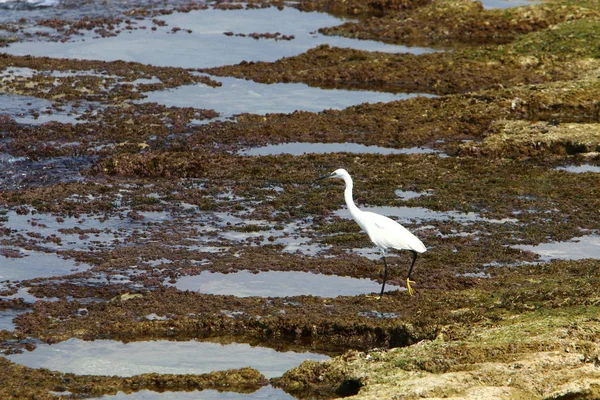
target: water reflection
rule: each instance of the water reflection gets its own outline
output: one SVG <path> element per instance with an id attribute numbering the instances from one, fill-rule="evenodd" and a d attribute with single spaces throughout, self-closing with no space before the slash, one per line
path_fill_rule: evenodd
<path id="1" fill-rule="evenodd" d="M 331 275 L 315 274 L 305 272 L 287 271 L 276 271 L 260 272 L 256 274 L 246 271 L 226 274 L 221 273 L 203 272 L 199 275 L 193 276 L 184 276 L 178 279 L 174 285 L 180 290 L 187 290 L 216 295 L 233 295 L 239 297 L 257 296 L 262 297 L 282 297 L 306 295 L 325 297 L 351 296 L 369 293 L 379 292 L 381 284 L 371 280 Z M 398 290 L 399 286 L 389 285 L 385 289 L 392 290 Z M 166 281 L 165 284 L 172 285 Z"/>
<path id="2" fill-rule="evenodd" d="M 2 104 L 2 113 L 9 115 L 18 123 L 39 125 L 50 121 L 54 121 L 66 124 L 73 124 L 77 122 L 77 118 L 81 112 L 68 105 L 59 110 L 55 109 L 51 101 L 30 96 L 26 96 L 13 94 L 0 94 L 0 104 Z"/>
<path id="3" fill-rule="evenodd" d="M 422 94 L 411 94 L 401 93 L 397 94 L 360 90 L 323 89 L 316 87 L 312 87 L 302 83 L 285 83 L 263 84 L 241 79 L 222 77 L 210 77 L 222 83 L 221 87 L 210 87 L 202 84 L 181 86 L 174 89 L 146 93 L 148 97 L 141 101 L 161 104 L 170 107 L 191 107 L 215 110 L 223 116 L 229 116 L 244 113 L 262 114 L 275 113 L 290 113 L 296 111 L 306 111 L 317 112 L 329 109 L 341 110 L 350 106 L 365 103 L 387 102 L 408 99 Z"/>
<path id="4" fill-rule="evenodd" d="M 501 9 L 517 7 L 524 6 L 539 4 L 541 1 L 529 0 L 479 0 L 482 4 L 484 8 L 489 9 Z"/>
<path id="5" fill-rule="evenodd" d="M 65 43 L 49 43 L 31 42 L 15 43 L 3 50 L 11 54 L 89 59 L 108 61 L 120 60 L 133 61 L 160 66 L 192 68 L 206 68 L 238 63 L 242 61 L 274 61 L 283 57 L 295 56 L 321 44 L 374 51 L 424 53 L 434 51 L 430 49 L 385 44 L 379 42 L 327 36 L 316 33 L 319 28 L 341 24 L 344 20 L 327 14 L 314 12 L 309 13 L 290 8 L 279 9 L 272 7 L 263 9 L 233 10 L 226 11 L 210 9 L 160 16 L 167 25 L 154 31 L 150 29 L 127 30 L 115 37 L 93 39 L 93 33 L 89 33 L 73 41 Z M 279 32 L 284 35 L 295 36 L 293 40 L 274 40 L 235 36 L 236 33 L 247 34 L 254 32 L 263 33 Z M 153 27 L 152 21 L 140 21 L 139 26 Z M 174 35 L 170 30 L 176 26 L 183 29 Z M 230 37 L 226 32 L 234 32 Z"/>
<path id="6" fill-rule="evenodd" d="M 78 263 L 72 260 L 64 259 L 56 254 L 25 250 L 14 250 L 3 247 L 0 256 L 0 281 L 8 280 L 13 281 L 18 281 L 32 279 L 40 277 L 48 277 L 73 274 L 73 273 L 84 271 L 92 267 L 91 266 Z"/>
<path id="7" fill-rule="evenodd" d="M 0 296 L 0 299 L 7 300 L 18 299 L 22 299 L 24 304 L 33 304 L 39 300 L 50 301 L 58 301 L 58 298 L 54 297 L 47 297 L 41 298 L 34 295 L 29 292 L 30 288 L 28 287 L 20 287 L 17 292 L 11 295 L 4 296 Z M 4 290 L 11 286 L 8 282 L 3 282 L 0 285 L 0 289 Z"/>
<path id="8" fill-rule="evenodd" d="M 77 217 L 59 217 L 44 213 L 30 213 L 25 215 L 12 211 L 7 212 L 4 220 L 0 220 L 0 226 L 11 227 L 11 237 L 16 237 L 21 234 L 31 237 L 31 242 L 40 237 L 36 244 L 47 249 L 58 250 L 72 249 L 77 250 L 89 250 L 101 245 L 107 246 L 121 243 L 138 230 L 146 227 L 151 224 L 159 225 L 172 219 L 168 212 L 138 212 L 139 220 L 126 217 L 128 210 L 124 210 L 122 214 L 108 217 L 104 215 L 81 214 Z M 47 237 L 51 237 L 55 240 L 42 240 Z"/>
<path id="9" fill-rule="evenodd" d="M 13 321 L 15 317 L 28 311 L 23 310 L 18 310 L 6 309 L 4 310 L 0 309 L 0 331 L 5 330 L 9 331 L 13 331 L 15 328 Z"/>
<path id="10" fill-rule="evenodd" d="M 223 370 L 250 367 L 255 368 L 269 378 L 279 376 L 288 370 L 298 365 L 305 360 L 326 360 L 329 356 L 313 353 L 280 352 L 266 347 L 253 347 L 247 344 L 235 343 L 223 345 L 218 343 L 191 341 L 179 342 L 163 340 L 125 343 L 109 340 L 84 341 L 77 339 L 71 339 L 53 345 L 39 344 L 34 351 L 6 356 L 13 362 L 33 368 L 45 368 L 66 373 L 74 373 L 82 375 L 103 375 L 127 377 L 147 373 L 178 374 L 200 374 Z"/>
<path id="11" fill-rule="evenodd" d="M 294 142 L 281 144 L 270 145 L 248 149 L 240 152 L 241 155 L 250 156 L 259 156 L 289 154 L 297 156 L 310 153 L 315 154 L 321 154 L 343 152 L 369 154 L 424 154 L 437 153 L 432 149 L 415 147 L 413 148 L 388 148 L 376 146 L 369 146 L 353 143 L 309 143 Z"/>
<path id="12" fill-rule="evenodd" d="M 0 153 L 0 186 L 4 189 L 19 189 L 26 185 L 37 184 L 41 184 L 45 185 L 49 183 L 68 182 L 81 181 L 83 178 L 80 171 L 91 166 L 93 162 L 93 157 L 55 157 L 38 160 L 33 160 L 26 157 L 14 157 L 9 154 L 4 153 Z"/>
<path id="13" fill-rule="evenodd" d="M 597 259 L 600 258 L 600 235 L 594 235 L 584 236 L 571 239 L 570 241 L 544 243 L 537 245 L 517 245 L 512 247 L 528 251 L 531 251 L 540 255 L 542 261 L 551 261 L 552 259 L 571 260 L 579 260 L 589 258 Z"/>
<path id="14" fill-rule="evenodd" d="M 596 165 L 587 164 L 583 164 L 581 165 L 577 165 L 561 166 L 556 168 L 556 170 L 560 170 L 569 172 L 574 173 L 583 173 L 587 172 L 600 173 L 600 166 Z"/>
<path id="15" fill-rule="evenodd" d="M 0 9 L 22 9 L 24 10 L 34 8 L 56 7 L 59 3 L 59 0 L 0 0 Z"/>
<path id="16" fill-rule="evenodd" d="M 432 195 L 432 191 L 419 192 L 396 189 L 395 192 L 396 196 L 403 200 L 408 200 L 421 197 L 424 196 L 428 196 Z"/>
<path id="17" fill-rule="evenodd" d="M 169 399 L 184 400 L 276 400 L 294 400 L 296 398 L 284 392 L 283 390 L 274 388 L 270 385 L 251 393 L 247 393 L 223 392 L 214 390 L 210 390 L 186 392 L 168 392 L 160 393 L 147 390 L 143 390 L 138 392 L 127 394 L 120 392 L 116 395 L 110 396 L 103 396 L 99 399 L 112 400 L 165 400 Z"/>
<path id="18" fill-rule="evenodd" d="M 488 222 L 491 223 L 515 223 L 519 220 L 512 218 L 496 219 L 492 219 L 481 217 L 478 213 L 472 212 L 463 213 L 456 211 L 448 211 L 440 212 L 421 207 L 397 207 L 384 206 L 380 207 L 362 207 L 361 210 L 373 212 L 390 217 L 395 217 L 401 222 L 421 222 L 426 220 L 449 221 L 455 221 L 461 223 Z M 352 218 L 347 208 L 339 209 L 333 214 L 342 218 L 350 219 Z"/>

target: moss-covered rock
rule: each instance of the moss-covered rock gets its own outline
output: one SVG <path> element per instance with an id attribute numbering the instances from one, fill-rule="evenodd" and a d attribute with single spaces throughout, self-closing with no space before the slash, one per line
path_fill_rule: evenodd
<path id="1" fill-rule="evenodd" d="M 600 15 L 594 8 L 549 4 L 542 4 L 504 9 L 483 9 L 481 2 L 466 0 L 437 0 L 425 6 L 396 12 L 389 10 L 385 16 L 376 16 L 360 22 L 348 22 L 335 27 L 322 28 L 319 32 L 330 35 L 338 35 L 363 39 L 377 40 L 397 44 L 438 46 L 443 45 L 450 46 L 458 44 L 479 45 L 485 43 L 499 43 L 511 41 L 521 35 L 545 29 L 562 22 L 589 19 L 597 20 Z"/>
<path id="2" fill-rule="evenodd" d="M 424 341 L 409 347 L 383 351 L 357 352 L 319 363 L 307 362 L 288 372 L 275 383 L 291 393 L 318 394 L 329 393 L 332 397 L 338 387 L 349 380 L 361 382 L 354 399 L 408 398 L 508 398 L 512 399 L 571 398 L 592 398 L 597 391 L 600 373 L 588 353 L 598 351 L 597 339 L 600 335 L 600 326 L 596 323 L 597 307 L 571 307 L 558 310 L 540 310 L 509 318 L 502 322 L 492 324 L 488 322 L 472 325 L 470 333 L 460 340 L 450 340 L 443 331 L 434 341 Z M 577 332 L 587 332 L 583 336 Z"/>
<path id="3" fill-rule="evenodd" d="M 600 150 L 600 124 L 569 123 L 561 124 L 554 124 L 545 122 L 535 123 L 528 121 L 498 121 L 492 128 L 488 136 L 480 143 L 468 143 L 461 146 L 461 154 L 484 155 L 494 157 L 547 157 L 551 155 L 562 157 L 577 154 L 588 154 L 595 157 Z"/>

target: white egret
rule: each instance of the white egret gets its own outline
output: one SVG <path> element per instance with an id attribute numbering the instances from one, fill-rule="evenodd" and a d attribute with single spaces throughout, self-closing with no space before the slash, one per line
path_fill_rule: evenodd
<path id="1" fill-rule="evenodd" d="M 424 244 L 413 234 L 397 222 L 385 216 L 371 212 L 360 210 L 354 203 L 352 194 L 353 184 L 352 178 L 345 169 L 338 169 L 331 173 L 320 177 L 317 180 L 329 178 L 336 178 L 343 179 L 346 185 L 344 195 L 349 212 L 358 225 L 367 233 L 371 241 L 381 250 L 384 267 L 383 282 L 380 296 L 383 296 L 386 281 L 388 272 L 388 267 L 385 257 L 387 249 L 407 250 L 411 251 L 413 256 L 406 280 L 408 293 L 412 296 L 414 292 L 410 284 L 415 282 L 411 280 L 411 275 L 418 253 L 422 253 L 426 251 Z"/>

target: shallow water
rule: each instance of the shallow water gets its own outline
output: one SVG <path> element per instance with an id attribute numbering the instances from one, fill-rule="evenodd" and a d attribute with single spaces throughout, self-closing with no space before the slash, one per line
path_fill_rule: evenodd
<path id="1" fill-rule="evenodd" d="M 65 259 L 53 253 L 46 253 L 34 251 L 23 250 L 17 250 L 20 257 L 16 258 L 12 257 L 6 257 L 0 253 L 0 281 L 9 280 L 13 282 L 31 279 L 41 277 L 48 277 L 66 275 L 87 270 L 92 266 L 78 263 L 72 260 Z"/>
<path id="2" fill-rule="evenodd" d="M 57 6 L 61 5 L 61 0 L 0 0 L 0 9 L 9 10 L 15 10 L 45 11 L 51 13 L 56 12 Z M 480 0 L 484 8 L 492 9 L 497 8 L 507 8 L 536 4 L 540 1 L 528 0 Z M 93 8 L 107 11 L 117 8 L 119 4 L 111 4 L 108 2 L 103 2 Z M 137 6 L 143 4 L 148 5 L 158 2 L 147 1 L 138 1 L 129 1 L 131 6 Z M 86 9 L 84 1 L 82 1 L 78 8 L 81 9 Z M 71 1 L 70 4 L 76 4 L 76 1 Z M 87 12 L 91 11 L 88 7 Z"/>
<path id="3" fill-rule="evenodd" d="M 295 221 L 275 224 L 269 221 L 248 219 L 227 213 L 216 212 L 214 213 L 199 213 L 199 220 L 187 219 L 191 222 L 204 223 L 204 229 L 200 230 L 201 236 L 195 235 L 189 237 L 190 240 L 204 243 L 214 240 L 213 232 L 217 238 L 239 243 L 245 242 L 252 246 L 271 245 L 284 245 L 283 252 L 290 253 L 297 253 L 307 255 L 315 255 L 328 247 L 312 244 L 309 237 L 303 237 L 303 233 L 310 227 L 310 223 L 303 221 Z M 188 248 L 202 251 L 219 251 L 228 250 L 204 244 L 197 246 L 191 246 Z M 258 231 L 244 231 L 249 226 L 260 227 Z"/>
<path id="4" fill-rule="evenodd" d="M 293 56 L 322 44 L 374 51 L 424 53 L 434 51 L 430 49 L 385 44 L 373 41 L 366 41 L 321 35 L 316 32 L 319 28 L 342 24 L 344 20 L 327 14 L 314 12 L 308 13 L 291 8 L 279 9 L 272 7 L 264 9 L 236 10 L 217 10 L 211 9 L 166 15 L 159 18 L 168 24 L 155 30 L 143 29 L 127 31 L 115 37 L 93 39 L 93 32 L 66 43 L 25 42 L 12 44 L 2 51 L 17 55 L 47 56 L 112 61 L 117 60 L 132 61 L 159 66 L 168 66 L 190 68 L 206 68 L 239 63 L 243 61 L 274 61 L 283 57 Z M 264 33 L 279 32 L 283 35 L 294 36 L 294 40 L 284 40 L 254 39 L 249 37 L 227 36 L 225 32 L 248 34 L 255 32 Z M 152 27 L 152 21 L 140 21 L 139 26 Z M 170 33 L 173 27 L 183 28 L 178 33 Z"/>
<path id="5" fill-rule="evenodd" d="M 16 310 L 9 309 L 5 310 L 0 310 L 0 330 L 14 331 L 15 327 L 13 320 L 15 317 L 26 312 L 22 310 Z"/>
<path id="6" fill-rule="evenodd" d="M 230 11 L 210 10 L 159 17 L 169 25 L 154 32 L 149 29 L 126 32 L 112 38 L 94 39 L 92 33 L 74 37 L 67 43 L 15 43 L 1 50 L 15 54 L 42 55 L 57 57 L 136 61 L 148 64 L 197 68 L 237 63 L 243 60 L 270 61 L 301 53 L 320 44 L 393 52 L 427 53 L 431 50 L 319 35 L 316 31 L 319 27 L 337 25 L 344 20 L 320 13 L 303 13 L 287 8 L 282 11 L 271 9 Z M 194 212 L 183 226 L 170 223 L 183 215 L 168 213 L 139 213 L 145 218 L 142 222 L 125 218 L 126 210 L 101 222 L 100 215 L 66 219 L 60 224 L 50 215 L 21 216 L 9 212 L 7 226 L 13 230 L 12 235 L 40 234 L 44 237 L 55 234 L 63 240 L 60 244 L 38 240 L 36 244 L 54 250 L 86 250 L 92 248 L 110 251 L 113 247 L 144 245 L 144 238 L 129 239 L 138 229 L 143 230 L 146 224 L 161 225 L 159 229 L 146 229 L 168 247 L 171 232 L 189 230 L 190 250 L 228 252 L 231 246 L 284 244 L 283 251 L 314 255 L 324 249 L 300 233 L 307 226 L 302 222 L 291 222 L 276 230 L 271 221 L 253 221 L 224 214 Z M 268 376 L 277 376 L 306 359 L 323 359 L 327 357 L 310 353 L 278 353 L 273 350 L 238 344 L 218 345 L 213 343 L 160 341 L 128 343 L 109 341 L 84 342 L 71 339 L 54 345 L 39 345 L 35 351 L 12 356 L 33 367 L 42 367 L 80 374 L 115 374 L 126 376 L 147 372 L 172 373 L 200 373 L 215 369 L 237 368 L 249 365 L 256 367 Z M 243 112 L 264 113 L 337 109 L 360 103 L 403 99 L 403 95 L 358 91 L 324 90 L 299 84 L 264 85 L 232 78 L 214 78 L 223 82 L 223 87 L 216 89 L 196 85 L 152 93 L 147 101 L 157 101 L 167 105 L 213 108 L 227 116 Z M 303 294 L 330 297 L 380 292 L 380 284 L 371 280 L 293 272 L 267 272 L 256 274 L 244 271 L 234 274 L 203 273 L 199 276 L 183 276 L 174 285 L 179 289 L 240 296 L 294 296 Z M 78 172 L 92 165 L 93 160 L 56 159 L 40 162 L 17 158 L 0 154 L 0 185 L 4 188 L 16 188 L 32 176 L 47 174 L 47 182 L 84 179 Z M 28 257 L 14 259 L 0 256 L 0 280 L 4 271 L 13 282 L 43 276 L 65 275 L 90 268 L 62 258 L 55 253 L 27 252 L 18 250 Z M 0 100 L 19 123 L 37 124 L 51 120 L 75 124 L 78 110 L 53 111 L 49 102 L 29 97 L 5 95 Z M 267 154 L 295 154 L 345 151 L 384 154 L 435 152 L 425 149 L 395 149 L 347 144 L 290 144 L 247 150 Z M 397 217 L 402 221 L 451 220 L 467 223 L 478 221 L 513 222 L 517 220 L 486 220 L 475 213 L 437 212 L 421 208 L 368 208 Z M 248 395 L 208 391 L 187 393 L 157 393 L 148 391 L 127 395 L 121 398 L 232 398 L 292 398 L 278 390 L 268 387 Z M 134 2 L 90 2 L 81 0 L 79 9 L 37 9 L 18 15 L 27 18 L 78 17 L 83 9 L 93 10 L 96 15 L 117 15 L 123 4 Z M 278 32 L 296 36 L 291 41 L 280 41 L 223 35 L 226 30 L 238 34 Z M 0 325 L 13 330 L 14 309 L 0 312 Z M 519 6 L 520 0 L 485 0 L 484 7 Z M 40 300 L 22 287 L 16 294 L 5 298 L 23 298 L 29 303 Z M 370 318 L 397 318 L 397 314 L 368 311 L 358 314 Z M 379 250 L 374 248 L 351 250 L 370 258 L 380 258 Z M 59 229 L 75 228 L 99 230 L 92 234 L 60 233 Z M 248 232 L 234 228 L 255 224 L 268 227 L 264 231 Z M 168 268 L 171 259 L 154 260 L 157 269 Z M 1 8 L 0 21 L 13 15 L 13 10 Z M 405 200 L 419 196 L 413 192 L 404 192 L 397 195 Z M 107 277 L 96 273 L 88 282 L 103 282 Z M 163 320 L 169 316 L 149 314 L 147 320 Z M 151 21 L 140 21 L 136 26 L 152 26 Z M 84 280 L 71 278 L 70 283 L 78 284 Z M 173 27 L 184 28 L 177 33 L 170 33 Z M 221 229 L 228 222 L 234 225 L 231 229 Z M 405 290 L 389 284 L 388 290 Z M 200 258 L 196 262 L 203 265 L 209 261 Z M 218 230 L 217 238 L 209 234 Z"/>
<path id="7" fill-rule="evenodd" d="M 53 121 L 68 124 L 72 124 L 77 123 L 78 112 L 70 108 L 60 111 L 53 110 L 51 101 L 30 96 L 17 95 L 13 94 L 0 94 L 0 104 L 2 104 L 2 114 L 8 114 L 18 123 L 35 125 Z"/>
<path id="8" fill-rule="evenodd" d="M 201 84 L 181 86 L 177 88 L 161 91 L 149 92 L 143 102 L 155 102 L 166 106 L 191 107 L 214 110 L 226 117 L 243 113 L 263 114 L 274 113 L 290 113 L 296 111 L 318 112 L 329 109 L 340 110 L 355 105 L 366 103 L 387 102 L 408 99 L 419 94 L 398 94 L 361 90 L 324 89 L 316 87 L 312 87 L 302 83 L 285 83 L 263 84 L 248 80 L 224 77 L 211 77 L 211 79 L 221 82 L 223 86 L 213 87 Z"/>
<path id="9" fill-rule="evenodd" d="M 251 246 L 272 245 L 283 245 L 282 252 L 314 255 L 328 248 L 313 243 L 305 233 L 311 227 L 309 222 L 300 220 L 281 223 L 271 221 L 251 219 L 226 212 L 206 212 L 192 208 L 178 207 L 168 210 L 165 206 L 165 211 L 155 212 L 136 212 L 137 218 L 132 218 L 128 216 L 130 210 L 126 208 L 109 216 L 102 214 L 97 215 L 81 214 L 77 217 L 58 217 L 45 213 L 30 213 L 25 215 L 9 210 L 0 221 L 0 227 L 10 228 L 10 234 L 6 236 L 11 242 L 20 244 L 23 237 L 27 237 L 28 243 L 47 249 L 51 253 L 39 253 L 39 260 L 35 265 L 64 265 L 62 276 L 72 267 L 73 262 L 61 259 L 54 252 L 62 250 L 93 251 L 100 249 L 110 249 L 125 245 L 139 245 L 153 241 L 153 236 L 146 233 L 152 232 L 157 235 L 163 235 L 161 242 L 166 246 L 184 247 L 190 250 L 202 252 L 221 252 L 228 251 L 230 247 L 222 245 L 228 243 Z M 5 262 L 7 270 L 26 261 L 23 257 Z M 177 237 L 187 231 L 185 244 L 181 244 Z M 24 255 L 15 244 L 13 252 L 17 256 Z M 31 279 L 36 277 L 33 271 L 20 279 Z M 174 236 L 173 244 L 163 238 Z M 6 279 L 16 279 L 16 276 L 10 276 Z M 79 198 L 73 201 L 87 201 Z M 51 242 L 45 239 L 53 236 Z M 0 277 L 3 269 L 0 264 Z"/>
<path id="10" fill-rule="evenodd" d="M 8 9 L 6 10 L 15 9 L 21 9 L 23 10 L 39 8 L 53 7 L 57 6 L 60 2 L 59 0 L 0 0 L 0 9 Z"/>
<path id="11" fill-rule="evenodd" d="M 560 170 L 569 172 L 574 173 L 584 173 L 589 172 L 596 173 L 600 173 L 600 166 L 596 165 L 586 164 L 581 164 L 583 165 L 579 165 L 561 166 L 556 168 L 556 170 Z"/>
<path id="12" fill-rule="evenodd" d="M 535 246 L 525 245 L 517 245 L 512 247 L 533 252 L 539 255 L 542 261 L 551 261 L 552 259 L 569 260 L 579 260 L 589 258 L 597 259 L 600 258 L 600 235 L 595 234 L 593 235 L 583 236 L 574 238 L 568 241 L 544 243 Z"/>
<path id="13" fill-rule="evenodd" d="M 77 20 L 87 16 L 91 18 L 102 17 L 122 17 L 124 12 L 129 11 L 134 8 L 141 7 L 148 9 L 164 9 L 166 5 L 164 0 L 112 0 L 108 1 L 90 0 L 0 0 L 0 22 L 9 22 L 17 20 L 22 17 L 24 17 L 31 21 L 36 21 L 42 19 L 52 19 Z M 41 31 L 50 32 L 54 30 L 48 28 L 36 26 L 32 27 L 26 27 L 26 31 L 30 32 Z M 168 0 L 170 6 L 184 5 L 190 3 L 186 0 Z"/>
<path id="14" fill-rule="evenodd" d="M 423 154 L 436 153 L 436 151 L 428 148 L 401 148 L 399 149 L 376 146 L 369 146 L 353 143 L 311 143 L 294 142 L 251 148 L 240 152 L 241 155 L 250 156 L 259 156 L 274 155 L 289 154 L 297 156 L 310 153 L 315 154 L 321 154 L 341 152 L 369 154 Z"/>
<path id="15" fill-rule="evenodd" d="M 479 0 L 482 4 L 484 8 L 489 9 L 497 9 L 517 7 L 538 4 L 540 3 L 540 1 L 530 0 Z"/>
<path id="16" fill-rule="evenodd" d="M 372 212 L 390 217 L 394 217 L 401 222 L 407 223 L 420 222 L 429 220 L 446 221 L 455 221 L 461 223 L 487 222 L 492 223 L 515 223 L 519 220 L 506 218 L 501 220 L 484 218 L 477 213 L 473 212 L 464 213 L 456 211 L 436 211 L 421 207 L 397 207 L 384 206 L 380 207 L 360 207 L 362 211 L 367 211 Z M 342 218 L 351 219 L 352 217 L 347 209 L 343 208 L 334 212 L 334 215 Z"/>
<path id="17" fill-rule="evenodd" d="M 80 171 L 91 166 L 93 161 L 90 157 L 58 157 L 39 160 L 32 160 L 26 157 L 15 157 L 5 153 L 0 153 L 0 186 L 4 189 L 18 189 L 33 182 L 40 184 L 64 182 L 74 182 L 84 180 Z"/>
<path id="18" fill-rule="evenodd" d="M 175 284 L 165 283 L 174 286 L 181 290 L 187 290 L 216 295 L 233 295 L 239 297 L 257 296 L 262 297 L 282 297 L 308 295 L 324 297 L 350 296 L 371 293 L 378 293 L 381 288 L 381 284 L 369 279 L 365 279 L 291 271 L 276 271 L 260 272 L 256 274 L 247 271 L 225 274 L 221 273 L 203 272 L 199 275 L 180 277 Z M 399 290 L 398 286 L 386 285 L 386 290 Z"/>
<path id="19" fill-rule="evenodd" d="M 264 347 L 253 347 L 247 344 L 233 343 L 224 345 L 219 343 L 192 341 L 179 342 L 166 340 L 124 343 L 110 340 L 85 341 L 77 339 L 70 339 L 53 345 L 39 344 L 34 351 L 6 356 L 13 362 L 33 368 L 46 368 L 57 371 L 89 375 L 103 375 L 127 377 L 147 373 L 178 374 L 199 374 L 249 366 L 258 370 L 268 378 L 280 376 L 286 371 L 298 365 L 305 360 L 326 360 L 329 356 L 313 353 L 280 352 Z"/>
<path id="20" fill-rule="evenodd" d="M 421 192 L 409 191 L 398 189 L 395 192 L 396 196 L 403 200 L 409 200 L 414 198 L 418 198 L 424 196 L 428 196 L 432 195 L 432 192 Z"/>
<path id="21" fill-rule="evenodd" d="M 296 398 L 291 396 L 280 389 L 274 388 L 271 386 L 267 386 L 251 393 L 222 392 L 214 390 L 210 390 L 186 392 L 165 392 L 161 393 L 145 390 L 129 394 L 125 394 L 121 392 L 113 396 L 103 396 L 99 399 L 112 400 L 165 400 L 169 399 L 184 400 L 276 400 L 291 400 Z"/>
<path id="22" fill-rule="evenodd" d="M 115 245 L 124 241 L 137 230 L 142 229 L 148 224 L 158 224 L 170 220 L 169 212 L 142 212 L 138 213 L 143 219 L 139 220 L 126 217 L 127 210 L 123 210 L 122 215 L 115 215 L 108 217 L 101 215 L 90 215 L 82 214 L 77 217 L 63 217 L 59 219 L 51 214 L 41 213 L 23 215 L 12 211 L 6 212 L 6 221 L 0 221 L 0 226 L 5 226 L 11 229 L 13 235 L 23 235 L 28 236 L 33 233 L 36 237 L 44 237 L 54 236 L 61 242 L 40 240 L 37 244 L 45 248 L 56 250 L 88 250 L 100 245 Z"/>
<path id="23" fill-rule="evenodd" d="M 22 287 L 17 290 L 17 292 L 11 295 L 5 296 L 0 296 L 0 298 L 7 300 L 16 299 L 21 299 L 26 304 L 33 304 L 39 300 L 48 301 L 57 301 L 58 299 L 54 297 L 48 298 L 40 298 L 29 293 L 29 287 Z M 4 283 L 0 285 L 0 289 L 6 289 L 5 284 Z"/>

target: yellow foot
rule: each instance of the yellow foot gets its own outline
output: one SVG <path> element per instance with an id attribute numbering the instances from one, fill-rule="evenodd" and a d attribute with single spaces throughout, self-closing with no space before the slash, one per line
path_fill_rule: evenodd
<path id="1" fill-rule="evenodd" d="M 409 295 L 412 296 L 414 295 L 414 291 L 411 286 L 411 283 L 417 283 L 414 281 L 410 280 L 410 278 L 407 278 L 406 283 L 408 284 L 406 284 Z"/>
<path id="2" fill-rule="evenodd" d="M 382 296 L 378 295 L 367 295 L 364 297 L 371 298 L 377 300 L 381 300 Z"/>

